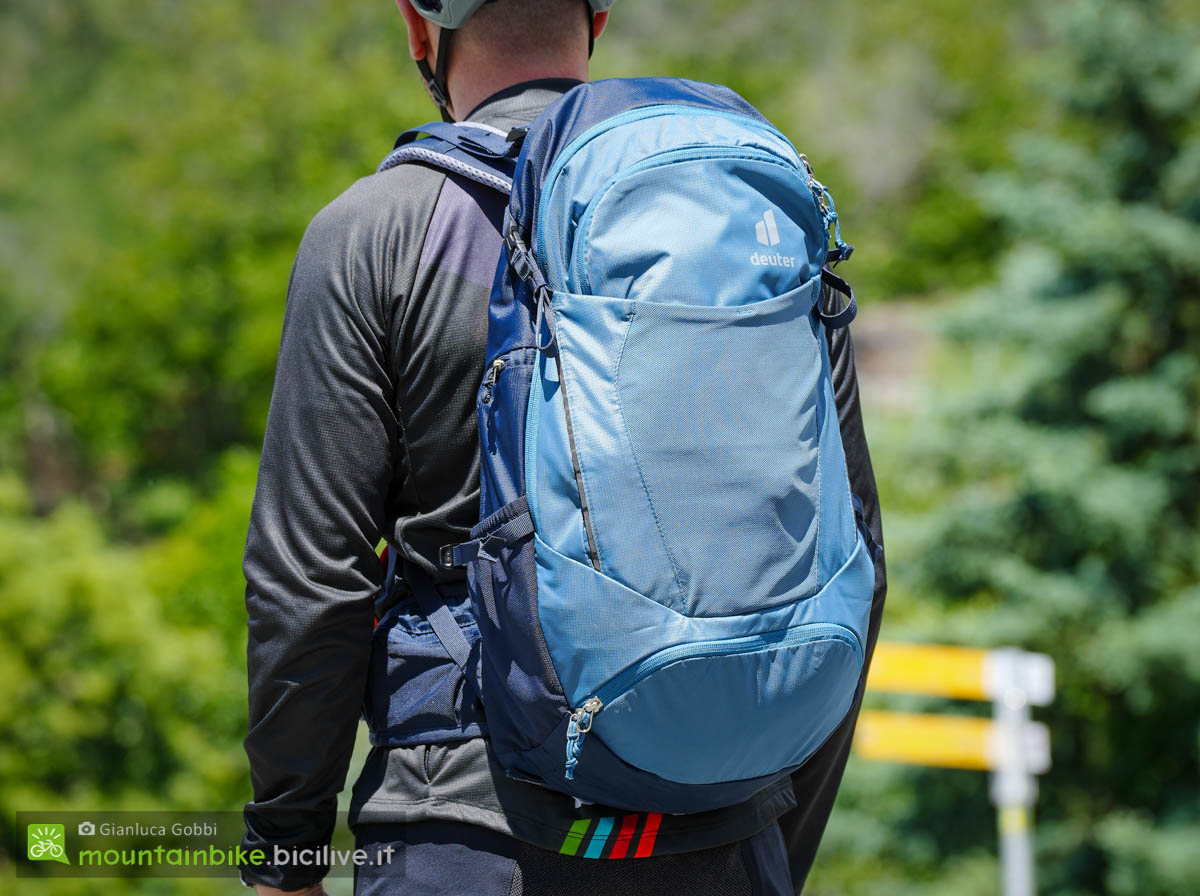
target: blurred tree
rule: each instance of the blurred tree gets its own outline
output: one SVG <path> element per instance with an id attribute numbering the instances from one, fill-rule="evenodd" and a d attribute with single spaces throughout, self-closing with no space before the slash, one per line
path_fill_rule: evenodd
<path id="1" fill-rule="evenodd" d="M 903 294 L 956 291 L 986 280 L 1004 240 L 993 219 L 969 191 L 972 177 L 1009 163 L 1008 132 L 1036 122 L 1043 98 L 1030 96 L 1023 83 L 1028 48 L 1042 40 L 1029 0 L 926 0 L 918 9 L 904 0 L 848 0 L 836 6 L 790 6 L 775 0 L 658 0 L 619 6 L 600 60 L 606 74 L 670 74 L 725 83 L 751 100 L 807 154 L 836 197 L 849 239 L 861 248 L 847 272 L 862 296 L 887 299 Z"/>
<path id="2" fill-rule="evenodd" d="M 244 698 L 231 687 L 236 670 L 218 632 L 207 626 L 168 622 L 142 570 L 142 559 L 135 551 L 105 546 L 95 518 L 85 504 L 66 502 L 44 520 L 30 520 L 27 491 L 14 475 L 0 473 L 0 725 L 5 733 L 0 743 L 0 806 L 6 844 L 18 841 L 10 827 L 14 811 L 42 808 L 236 810 L 248 784 L 243 759 L 236 747 L 237 734 L 244 726 Z M 236 717 L 223 709 L 233 705 Z"/>
<path id="3" fill-rule="evenodd" d="M 950 325 L 961 349 L 943 387 L 957 394 L 934 444 L 922 446 L 958 491 L 944 502 L 919 560 L 919 582 L 945 597 L 950 615 L 939 623 L 939 638 L 1017 644 L 1048 653 L 1059 663 L 1059 698 L 1049 713 L 1056 765 L 1042 786 L 1040 871 L 1047 892 L 1156 895 L 1195 892 L 1200 872 L 1200 777 L 1195 760 L 1200 727 L 1200 469 L 1200 28 L 1192 9 L 1162 0 L 1083 0 L 1055 13 L 1059 29 L 1045 81 L 1064 114 L 1056 131 L 1023 138 L 1017 146 L 1018 174 L 986 180 L 983 199 L 1023 245 L 1001 265 L 1000 283 L 976 296 Z M 934 795 L 924 798 L 917 817 L 942 805 Z"/>
<path id="4" fill-rule="evenodd" d="M 258 447 L 270 391 L 288 270 L 307 219 L 355 178 L 369 172 L 402 126 L 429 113 L 418 79 L 406 76 L 401 19 L 390 4 L 221 0 L 203 5 L 122 0 L 15 0 L 0 10 L 0 92 L 0 272 L 13 274 L 0 289 L 0 374 L 14 374 L 0 386 L 0 460 L 29 474 L 38 509 L 47 509 L 66 494 L 84 492 L 119 535 L 165 532 L 187 513 L 190 490 L 213 488 L 214 461 L 230 445 Z"/>

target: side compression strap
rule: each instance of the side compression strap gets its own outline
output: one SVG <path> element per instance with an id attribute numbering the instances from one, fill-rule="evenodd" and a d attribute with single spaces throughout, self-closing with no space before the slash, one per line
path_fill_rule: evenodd
<path id="1" fill-rule="evenodd" d="M 533 521 L 527 507 L 520 514 L 483 536 L 458 545 L 447 545 L 440 550 L 439 564 L 444 568 L 463 566 L 478 559 L 490 562 L 496 562 L 500 550 L 526 537 L 534 531 Z"/>

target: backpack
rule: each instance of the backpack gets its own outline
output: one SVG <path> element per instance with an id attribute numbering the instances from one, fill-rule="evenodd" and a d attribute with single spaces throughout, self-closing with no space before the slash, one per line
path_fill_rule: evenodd
<path id="1" fill-rule="evenodd" d="M 480 126 L 433 123 L 403 134 L 380 170 L 410 160 L 424 161 L 511 193 L 501 230 L 504 242 L 490 299 L 486 360 L 476 403 L 481 456 L 480 519 L 467 543 L 442 548 L 440 566 L 464 566 L 482 646 L 477 680 L 492 747 L 507 774 L 590 801 L 636 811 L 687 813 L 736 804 L 797 768 L 828 738 L 850 710 L 861 682 L 876 551 L 848 482 L 825 333 L 851 321 L 857 309 L 850 288 L 826 266 L 849 257 L 830 196 L 789 141 L 741 97 L 724 87 L 677 79 L 645 78 L 582 83 L 551 104 L 527 127 L 505 135 Z M 426 603 L 430 624 L 464 670 L 471 648 L 447 611 Z M 841 308 L 826 308 L 836 292 L 845 297 Z"/>

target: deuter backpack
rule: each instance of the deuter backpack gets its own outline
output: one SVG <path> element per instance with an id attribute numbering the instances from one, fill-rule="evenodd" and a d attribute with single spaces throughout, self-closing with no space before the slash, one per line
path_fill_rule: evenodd
<path id="1" fill-rule="evenodd" d="M 849 256 L 829 194 L 791 143 L 743 99 L 724 87 L 676 79 L 615 79 L 576 86 L 524 128 L 505 135 L 480 126 L 435 123 L 404 134 L 381 167 L 421 160 L 512 194 L 503 223 L 504 244 L 490 299 L 486 362 L 478 395 L 481 509 L 469 542 L 441 549 L 442 566 L 465 565 L 482 647 L 478 683 L 493 750 L 509 774 L 589 801 L 637 811 L 690 813 L 738 803 L 806 762 L 845 717 L 859 687 L 874 580 L 874 547 L 850 489 L 832 387 L 825 329 L 847 325 L 857 310 L 848 286 L 826 266 Z M 470 648 L 447 610 L 429 605 L 429 622 L 455 661 L 465 666 Z"/>

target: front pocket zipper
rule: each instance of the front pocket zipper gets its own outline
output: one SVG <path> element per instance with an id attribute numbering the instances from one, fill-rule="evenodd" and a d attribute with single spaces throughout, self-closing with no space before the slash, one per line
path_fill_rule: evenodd
<path id="1" fill-rule="evenodd" d="M 654 153 L 616 172 L 594 193 L 576 229 L 576 234 L 583 234 L 582 239 L 589 242 L 595 216 L 611 191 L 625 180 L 650 169 L 683 163 L 706 160 L 736 160 L 777 166 L 793 172 L 799 177 L 804 177 L 803 172 L 781 156 L 753 146 L 711 143 L 679 147 Z M 579 292 L 587 294 L 593 290 L 588 270 L 578 272 Z M 569 267 L 574 269 L 576 265 L 572 262 Z"/>
<path id="2" fill-rule="evenodd" d="M 824 640 L 842 641 L 851 647 L 860 666 L 862 662 L 862 647 L 858 638 L 851 630 L 836 624 L 817 623 L 802 625 L 786 630 L 782 637 L 771 637 L 775 633 L 751 635 L 717 641 L 697 642 L 666 648 L 631 665 L 614 677 L 593 696 L 586 699 L 571 713 L 566 734 L 566 759 L 564 777 L 573 781 L 583 742 L 594 722 L 594 718 L 604 707 L 665 666 L 688 659 L 724 656 L 799 645 Z"/>
<path id="3" fill-rule="evenodd" d="M 548 204 L 557 179 L 575 153 L 602 133 L 633 122 L 678 112 L 690 115 L 709 115 L 738 122 L 750 129 L 756 130 L 776 140 L 788 142 L 769 122 L 725 110 L 675 103 L 666 103 L 634 108 L 614 116 L 587 130 L 572 140 L 557 157 L 545 177 L 535 220 L 545 220 Z M 546 248 L 540 230 L 535 247 L 536 258 L 545 271 L 546 259 Z"/>

